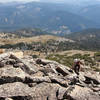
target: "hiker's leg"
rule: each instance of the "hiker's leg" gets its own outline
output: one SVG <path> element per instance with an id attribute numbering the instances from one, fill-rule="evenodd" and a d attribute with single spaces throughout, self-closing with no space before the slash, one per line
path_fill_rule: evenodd
<path id="1" fill-rule="evenodd" d="M 77 70 L 77 66 L 75 64 L 74 68 L 75 74 Z"/>
<path id="2" fill-rule="evenodd" d="M 77 65 L 77 73 L 79 76 L 80 66 L 80 65 Z"/>
<path id="3" fill-rule="evenodd" d="M 76 74 L 79 74 L 78 67 L 78 65 L 75 65 L 74 70 Z"/>

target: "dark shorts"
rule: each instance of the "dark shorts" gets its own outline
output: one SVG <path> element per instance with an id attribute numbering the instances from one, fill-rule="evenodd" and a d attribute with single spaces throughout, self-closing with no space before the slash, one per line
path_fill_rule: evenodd
<path id="1" fill-rule="evenodd" d="M 75 73 L 79 75 L 80 65 L 75 65 L 74 68 Z"/>

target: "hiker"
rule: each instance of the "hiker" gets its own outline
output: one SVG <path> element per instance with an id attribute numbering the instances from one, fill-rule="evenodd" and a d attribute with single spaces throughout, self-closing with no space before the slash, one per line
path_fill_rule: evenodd
<path id="1" fill-rule="evenodd" d="M 85 65 L 79 60 L 81 59 L 75 59 L 74 62 L 74 70 L 77 75 L 79 75 L 79 72 L 81 68 L 81 65 Z"/>

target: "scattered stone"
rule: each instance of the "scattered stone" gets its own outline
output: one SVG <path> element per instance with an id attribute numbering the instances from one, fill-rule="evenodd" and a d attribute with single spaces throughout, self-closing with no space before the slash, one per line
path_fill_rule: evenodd
<path id="1" fill-rule="evenodd" d="M 47 65 L 49 63 L 41 60 L 42 59 L 37 59 L 36 62 L 38 64 Z"/>
<path id="2" fill-rule="evenodd" d="M 11 83 L 0 85 L 0 97 L 6 98 L 6 97 L 10 98 L 8 97 L 21 96 L 28 96 L 29 95 L 31 91 L 30 87 L 27 86 L 29 85 L 26 85 L 20 82 L 14 82 L 16 83 Z"/>
<path id="3" fill-rule="evenodd" d="M 24 64 L 22 63 L 16 63 L 18 64 L 14 64 L 13 67 L 17 68 L 20 67 L 20 68 L 24 66 Z"/>
<path id="4" fill-rule="evenodd" d="M 10 59 L 5 63 L 8 65 L 12 65 L 16 64 L 16 60 L 12 59 Z"/>
<path id="5" fill-rule="evenodd" d="M 3 68 L 5 64 L 2 62 L 0 62 L 0 69 L 2 66 Z"/>
<path id="6" fill-rule="evenodd" d="M 86 87 L 81 87 L 76 85 L 74 90 L 70 93 L 68 95 L 72 98 L 74 99 L 72 100 L 99 100 L 100 98 L 100 96 L 96 95 L 92 90 Z"/>
<path id="7" fill-rule="evenodd" d="M 59 88 L 58 91 L 58 100 L 63 100 L 65 94 L 67 90 L 66 88 Z"/>
<path id="8" fill-rule="evenodd" d="M 100 100 L 100 74 L 95 72 L 80 72 L 80 74 L 78 75 L 73 72 L 73 70 L 66 66 L 64 66 L 56 62 L 42 59 L 34 60 L 30 57 L 26 58 L 28 57 L 20 58 L 20 57 L 15 55 L 12 53 L 8 53 L 0 55 L 0 100 Z"/>
<path id="9" fill-rule="evenodd" d="M 4 100 L 14 100 L 11 98 L 7 98 Z"/>
<path id="10" fill-rule="evenodd" d="M 58 66 L 57 65 L 56 71 L 64 76 L 68 75 L 69 73 L 67 70 Z"/>
<path id="11" fill-rule="evenodd" d="M 100 74 L 94 73 L 87 72 L 89 73 L 85 73 L 85 75 L 84 75 L 86 79 L 87 84 L 88 83 L 91 83 L 92 80 L 94 84 L 100 84 Z"/>

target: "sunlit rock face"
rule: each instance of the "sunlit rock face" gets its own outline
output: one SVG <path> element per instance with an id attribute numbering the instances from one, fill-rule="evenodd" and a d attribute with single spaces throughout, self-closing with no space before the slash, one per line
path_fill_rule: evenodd
<path id="1" fill-rule="evenodd" d="M 92 72 L 80 72 L 80 75 L 75 74 L 73 70 L 66 66 L 64 66 L 56 62 L 42 59 L 34 59 L 31 57 L 27 57 L 19 58 L 12 53 L 6 53 L 0 55 L 0 100 L 100 100 L 100 73 Z"/>

